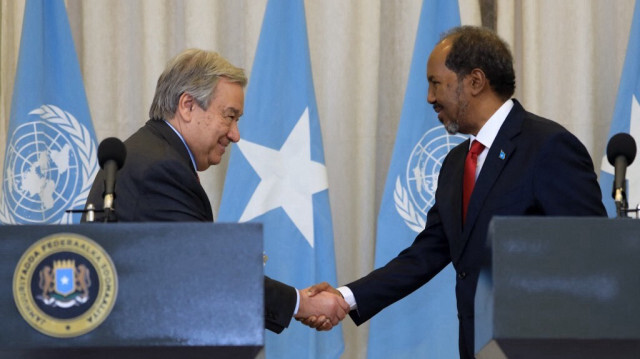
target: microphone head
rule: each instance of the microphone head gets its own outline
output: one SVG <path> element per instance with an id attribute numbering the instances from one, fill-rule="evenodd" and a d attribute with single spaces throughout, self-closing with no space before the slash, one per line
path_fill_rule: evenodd
<path id="1" fill-rule="evenodd" d="M 632 136 L 626 133 L 618 133 L 611 138 L 608 143 L 606 152 L 608 161 L 614 167 L 616 158 L 620 156 L 624 156 L 627 161 L 627 165 L 631 164 L 635 158 L 636 154 L 636 145 L 635 141 Z"/>
<path id="2" fill-rule="evenodd" d="M 104 169 L 104 166 L 107 161 L 113 160 L 116 164 L 118 169 L 122 168 L 125 161 L 126 155 L 126 149 L 124 143 L 119 139 L 114 137 L 110 137 L 103 140 L 99 145 L 97 154 L 100 167 Z"/>

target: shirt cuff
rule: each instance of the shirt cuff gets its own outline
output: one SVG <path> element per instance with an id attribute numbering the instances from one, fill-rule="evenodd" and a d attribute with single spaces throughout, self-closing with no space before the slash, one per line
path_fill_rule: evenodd
<path id="1" fill-rule="evenodd" d="M 350 310 L 356 310 L 357 308 L 357 304 L 355 300 L 355 298 L 352 291 L 346 286 L 342 286 L 336 289 L 342 294 L 342 295 L 345 301 L 349 304 L 350 308 Z"/>
<path id="2" fill-rule="evenodd" d="M 295 289 L 296 295 L 297 296 L 295 310 L 294 308 L 293 316 L 297 315 L 299 309 L 300 301 L 300 294 L 298 290 L 299 289 Z"/>

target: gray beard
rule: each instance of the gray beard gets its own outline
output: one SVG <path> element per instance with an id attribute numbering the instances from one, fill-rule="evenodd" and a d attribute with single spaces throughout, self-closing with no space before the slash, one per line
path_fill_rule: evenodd
<path id="1" fill-rule="evenodd" d="M 459 129 L 459 125 L 457 122 L 451 121 L 444 125 L 446 130 L 450 135 L 454 135 L 458 133 Z"/>

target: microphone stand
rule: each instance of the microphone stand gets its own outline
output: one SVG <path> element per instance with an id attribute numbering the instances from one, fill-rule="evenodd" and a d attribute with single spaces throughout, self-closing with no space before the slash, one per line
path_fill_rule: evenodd
<path id="1" fill-rule="evenodd" d="M 625 218 L 626 216 L 626 212 L 628 209 L 628 204 L 626 200 L 626 196 L 623 188 L 616 188 L 614 194 L 614 199 L 616 207 L 616 213 L 618 218 L 619 218 L 623 217 L 623 213 Z"/>
<path id="2" fill-rule="evenodd" d="M 91 203 L 90 202 L 87 206 L 86 213 L 87 211 L 86 217 L 86 221 L 89 222 L 94 222 L 95 218 L 95 208 L 93 204 Z"/>
<path id="3" fill-rule="evenodd" d="M 614 202 L 615 200 L 617 218 L 629 218 L 628 214 L 633 213 L 635 214 L 635 218 L 638 219 L 640 212 L 640 203 L 633 209 L 628 209 L 628 203 L 626 199 L 624 188 L 617 188 L 614 193 Z"/>
<path id="4" fill-rule="evenodd" d="M 103 210 L 105 214 L 103 223 L 107 223 L 109 222 L 109 218 L 112 213 L 114 213 L 114 211 L 113 209 L 109 207 L 105 207 L 105 209 Z"/>
<path id="5" fill-rule="evenodd" d="M 95 223 L 95 213 L 105 213 L 104 223 L 111 222 L 117 222 L 117 218 L 115 216 L 115 209 L 107 207 L 103 209 L 96 209 L 92 203 L 88 203 L 86 209 L 71 209 L 64 211 L 67 213 L 81 213 L 86 214 L 85 219 L 87 223 Z M 109 218 L 112 214 L 114 218 L 110 222 Z"/>
<path id="6" fill-rule="evenodd" d="M 637 208 L 629 209 L 625 208 L 620 210 L 620 212 L 618 212 L 618 217 L 621 218 L 628 218 L 630 217 L 626 214 L 634 213 L 635 215 L 635 219 L 638 219 L 640 214 L 640 204 L 635 207 Z M 624 217 L 621 215 L 624 214 Z"/>

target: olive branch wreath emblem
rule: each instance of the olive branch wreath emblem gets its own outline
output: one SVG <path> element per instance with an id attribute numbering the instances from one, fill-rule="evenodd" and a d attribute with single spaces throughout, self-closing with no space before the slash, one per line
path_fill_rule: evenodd
<path id="1" fill-rule="evenodd" d="M 53 125 L 56 125 L 62 132 L 66 133 L 75 146 L 74 148 L 77 156 L 80 167 L 81 183 L 81 188 L 71 204 L 71 208 L 75 208 L 85 203 L 94 179 L 98 171 L 97 154 L 96 144 L 87 128 L 83 125 L 70 113 L 61 109 L 54 105 L 43 105 L 29 112 L 29 115 L 39 115 L 41 119 Z M 0 201 L 0 221 L 4 223 L 12 224 L 16 223 L 13 217 L 9 212 L 7 206 L 4 192 Z M 70 223 L 71 219 L 70 215 L 65 213 L 56 223 Z"/>
<path id="2" fill-rule="evenodd" d="M 401 184 L 399 175 L 396 180 L 394 195 L 394 199 L 395 207 L 398 213 L 403 219 L 409 228 L 418 233 L 420 233 L 425 227 L 425 220 L 415 209 L 406 189 Z"/>
<path id="3" fill-rule="evenodd" d="M 443 126 L 436 126 L 425 132 L 414 148 L 410 158 L 416 155 L 416 151 L 423 152 L 428 150 L 427 157 L 435 160 L 435 164 L 442 163 L 444 159 L 451 149 L 468 138 L 460 134 L 452 135 L 447 134 Z M 420 208 L 416 208 L 417 203 L 414 202 L 412 195 L 409 191 L 408 187 L 403 186 L 401 176 L 397 176 L 393 196 L 395 207 L 398 214 L 412 231 L 419 233 L 425 228 L 426 222 L 426 213 Z M 439 168 L 433 168 L 432 176 L 436 176 L 434 181 L 437 182 L 437 172 L 439 172 Z M 427 203 L 426 211 L 431 206 Z M 433 189 L 433 194 L 435 197 L 435 189 Z M 420 171 L 426 171 L 423 167 Z M 409 182 L 405 185 L 409 186 Z M 435 199 L 432 198 L 429 202 Z"/>

